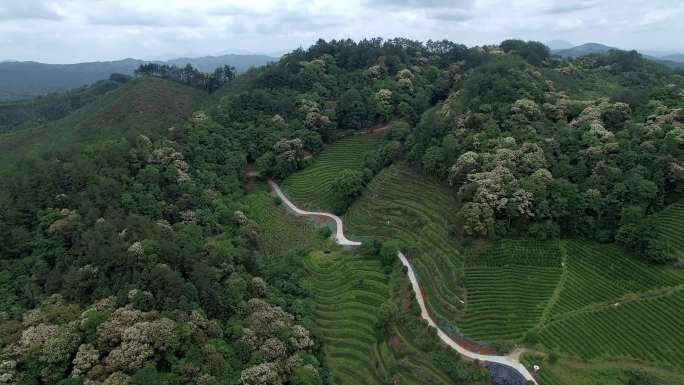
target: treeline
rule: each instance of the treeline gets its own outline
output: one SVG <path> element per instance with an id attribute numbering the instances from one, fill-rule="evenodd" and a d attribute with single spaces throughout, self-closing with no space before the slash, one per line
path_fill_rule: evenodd
<path id="1" fill-rule="evenodd" d="M 232 66 L 226 65 L 218 68 L 212 73 L 204 73 L 195 68 L 190 63 L 183 67 L 179 67 L 174 65 L 170 65 L 154 63 L 141 64 L 135 71 L 135 76 L 153 76 L 186 84 L 196 88 L 203 89 L 209 92 L 213 92 L 220 88 L 227 82 L 235 78 L 236 74 L 235 70 Z"/>

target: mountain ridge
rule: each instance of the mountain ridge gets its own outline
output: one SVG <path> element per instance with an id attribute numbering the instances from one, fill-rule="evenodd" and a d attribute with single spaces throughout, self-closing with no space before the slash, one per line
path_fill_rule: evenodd
<path id="1" fill-rule="evenodd" d="M 130 75 L 142 64 L 155 63 L 184 66 L 188 63 L 203 72 L 212 72 L 215 68 L 225 65 L 230 65 L 236 68 L 237 73 L 242 73 L 253 67 L 264 65 L 277 60 L 274 56 L 260 55 L 227 54 L 218 56 L 207 56 L 192 58 L 183 57 L 164 61 L 152 61 L 129 58 L 113 61 L 100 61 L 66 64 L 50 64 L 33 61 L 6 61 L 0 62 L 0 100 L 24 99 L 55 92 L 60 92 L 90 84 L 106 79 L 113 73 L 119 73 Z"/>

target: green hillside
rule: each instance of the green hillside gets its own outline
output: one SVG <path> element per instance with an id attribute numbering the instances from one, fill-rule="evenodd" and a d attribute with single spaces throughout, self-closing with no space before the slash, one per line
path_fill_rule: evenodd
<path id="1" fill-rule="evenodd" d="M 154 78 L 134 79 L 113 91 L 100 96 L 93 102 L 60 120 L 37 127 L 22 130 L 9 134 L 0 135 L 0 164 L 4 165 L 20 156 L 51 151 L 63 151 L 70 147 L 85 144 L 97 140 L 136 136 L 142 134 L 158 137 L 174 125 L 185 121 L 208 98 L 206 93 L 181 84 Z"/>
<path id="2" fill-rule="evenodd" d="M 0 379 L 19 384 L 327 385 L 332 384 L 486 384 L 490 378 L 478 363 L 465 363 L 422 320 L 406 275 L 395 257 L 398 247 L 413 263 L 429 312 L 444 331 L 480 351 L 524 352 L 526 364 L 542 364 L 539 384 L 594 385 L 661 384 L 641 376 L 654 375 L 664 383 L 681 384 L 684 361 L 684 273 L 681 268 L 681 203 L 684 177 L 684 77 L 633 52 L 616 51 L 572 59 L 554 57 L 542 43 L 508 40 L 499 45 L 471 48 L 448 41 L 419 42 L 400 39 L 320 40 L 233 80 L 229 70 L 207 76 L 189 69 L 149 66 L 143 73 L 179 80 L 174 82 L 148 77 L 136 79 L 50 115 L 39 105 L 19 104 L 10 124 L 19 130 L 0 136 Z M 342 213 L 348 235 L 369 241 L 353 251 L 337 247 L 318 223 L 293 217 L 260 179 L 277 179 L 297 205 Z M 224 87 L 211 95 L 178 82 L 209 88 Z M 385 127 L 380 136 L 366 134 L 369 127 Z"/>
<path id="3" fill-rule="evenodd" d="M 456 354 L 447 350 L 437 339 L 433 332 L 417 319 L 413 305 L 407 308 L 405 298 L 412 295 L 410 287 L 399 269 L 388 275 L 380 262 L 375 258 L 344 251 L 320 238 L 313 222 L 291 216 L 264 191 L 264 186 L 260 186 L 242 200 L 244 212 L 258 227 L 258 244 L 265 257 L 258 259 L 269 271 L 287 271 L 289 279 L 297 278 L 311 295 L 307 316 L 314 325 L 315 334 L 321 338 L 332 384 L 355 384 L 381 385 L 389 381 L 409 385 L 457 385 L 464 378 L 470 378 L 474 384 L 484 384 L 486 377 L 480 371 L 461 362 Z M 387 315 L 391 303 L 395 303 L 399 314 Z"/>
<path id="4" fill-rule="evenodd" d="M 291 199 L 304 207 L 326 211 L 333 211 L 335 195 L 331 190 L 332 185 L 340 171 L 347 169 L 361 172 L 363 168 L 364 155 L 377 149 L 381 142 L 381 137 L 374 135 L 355 135 L 335 142 L 318 155 L 310 166 L 290 176 L 285 182 L 283 188 L 289 195 Z"/>
<path id="5" fill-rule="evenodd" d="M 32 99 L 7 102 L 0 102 L 0 134 L 7 133 L 24 128 L 28 128 L 60 119 L 72 112 L 94 101 L 98 96 L 108 92 L 117 88 L 121 84 L 108 80 L 104 80 L 90 86 L 86 86 L 64 93 L 56 93 Z"/>
<path id="6" fill-rule="evenodd" d="M 400 240 L 406 245 L 408 254 L 412 259 L 431 313 L 448 328 L 454 326 L 454 321 L 462 314 L 464 307 L 463 257 L 458 248 L 457 241 L 450 235 L 448 218 L 444 214 L 455 210 L 455 200 L 449 190 L 430 179 L 421 176 L 403 165 L 394 165 L 380 172 L 369 185 L 363 195 L 350 209 L 344 218 L 348 231 L 355 235 L 388 237 Z"/>

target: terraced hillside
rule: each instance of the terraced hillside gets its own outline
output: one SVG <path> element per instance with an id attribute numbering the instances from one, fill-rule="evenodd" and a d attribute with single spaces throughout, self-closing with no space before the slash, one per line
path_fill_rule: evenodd
<path id="1" fill-rule="evenodd" d="M 307 281 L 313 293 L 315 304 L 315 316 L 318 327 L 326 345 L 326 351 L 332 371 L 333 384 L 373 384 L 380 383 L 382 379 L 368 358 L 376 348 L 376 338 L 374 329 L 378 314 L 377 310 L 388 297 L 386 278 L 382 273 L 378 262 L 366 261 L 349 254 L 317 252 L 311 254 L 305 262 L 310 277 Z"/>
<path id="2" fill-rule="evenodd" d="M 257 257 L 257 262 L 269 266 L 286 264 L 293 276 L 283 277 L 283 281 L 301 278 L 305 286 L 312 289 L 315 313 L 314 322 L 319 329 L 317 334 L 323 337 L 334 384 L 385 384 L 387 379 L 393 379 L 404 385 L 455 385 L 459 383 L 442 369 L 435 366 L 445 360 L 434 358 L 435 346 L 445 349 L 427 327 L 414 318 L 413 327 L 407 328 L 406 324 L 388 326 L 388 337 L 376 329 L 381 305 L 390 300 L 389 279 L 379 262 L 361 256 L 334 250 L 328 253 L 317 251 L 328 248 L 318 234 L 317 227 L 314 223 L 289 215 L 283 207 L 278 207 L 263 184 L 245 197 L 240 205 L 247 217 L 255 223 L 258 234 L 257 241 L 263 254 Z M 460 368 L 458 374 L 479 376 L 481 372 L 476 368 Z M 459 358 L 446 355 L 454 362 L 442 362 L 453 371 Z M 303 276 L 294 266 L 303 263 L 305 267 Z M 308 257 L 302 257 L 300 251 L 313 250 Z M 429 348 L 422 346 L 426 341 L 432 341 Z"/>
<path id="3" fill-rule="evenodd" d="M 482 250 L 470 251 L 466 259 L 465 274 L 465 286 L 467 290 L 467 297 L 465 313 L 458 323 L 464 334 L 478 341 L 510 341 L 519 340 L 539 322 L 546 308 L 560 279 L 562 270 L 562 252 L 558 241 L 501 240 Z"/>
<path id="4" fill-rule="evenodd" d="M 330 190 L 335 177 L 341 170 L 348 169 L 361 171 L 363 164 L 363 155 L 367 152 L 376 149 L 381 141 L 381 137 L 377 135 L 357 135 L 341 139 L 326 148 L 309 167 L 290 176 L 281 187 L 295 203 L 303 207 L 325 211 L 331 211 L 333 195 Z"/>
<path id="5" fill-rule="evenodd" d="M 391 300 L 388 288 L 388 278 L 379 262 L 349 253 L 316 251 L 306 259 L 305 264 L 309 275 L 305 283 L 312 290 L 315 306 L 315 320 L 324 341 L 333 384 L 366 385 L 387 383 L 387 381 L 404 385 L 446 385 L 459 383 L 438 367 L 426 352 L 418 347 L 416 341 L 400 326 L 390 325 L 391 345 L 386 342 L 377 328 L 382 304 Z M 430 330 L 419 322 L 418 327 L 419 333 L 426 333 Z M 454 368 L 458 357 L 452 357 L 453 363 L 441 363 Z M 468 373 L 474 369 L 465 369 L 458 373 Z"/>
<path id="6" fill-rule="evenodd" d="M 458 249 L 454 238 L 449 233 L 448 217 L 445 213 L 456 212 L 454 198 L 449 189 L 429 179 L 416 174 L 407 167 L 400 165 L 393 165 L 376 176 L 362 196 L 350 209 L 344 219 L 351 234 L 389 237 L 401 240 L 407 245 L 405 253 L 411 257 L 423 289 L 429 310 L 436 319 L 447 330 L 455 328 L 454 322 L 462 313 L 464 308 L 463 271 L 463 258 Z"/>
<path id="7" fill-rule="evenodd" d="M 684 201 L 679 202 L 674 204 L 665 209 L 657 215 L 657 228 L 658 232 L 669 244 L 674 254 L 680 261 L 684 261 Z"/>

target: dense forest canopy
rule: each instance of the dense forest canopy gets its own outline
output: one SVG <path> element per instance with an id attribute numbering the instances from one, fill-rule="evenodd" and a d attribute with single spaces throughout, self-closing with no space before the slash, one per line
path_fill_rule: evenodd
<path id="1" fill-rule="evenodd" d="M 391 122 L 379 151 L 364 154 L 364 172 L 341 172 L 334 188 L 342 212 L 379 170 L 400 160 L 450 186 L 459 203 L 459 211 L 443 213 L 453 225 L 454 236 L 466 238 L 530 235 L 536 237 L 585 237 L 618 242 L 644 258 L 661 264 L 673 261 L 667 244 L 656 237 L 648 216 L 683 194 L 684 182 L 684 78 L 634 52 L 616 51 L 574 59 L 553 58 L 542 44 L 509 40 L 500 45 L 470 48 L 447 41 L 420 42 L 399 38 L 319 41 L 309 48 L 292 51 L 275 63 L 234 78 L 234 71 L 226 66 L 207 76 L 190 67 L 143 65 L 136 73 L 171 79 L 213 92 L 214 104 L 151 141 L 147 136 L 95 142 L 79 151 L 49 153 L 26 158 L 2 175 L 0 193 L 0 375 L 16 383 L 75 384 L 87 383 L 320 384 L 328 381 L 319 343 L 311 336 L 306 287 L 280 278 L 301 274 L 296 249 L 286 256 L 284 264 L 265 260 L 255 244 L 260 228 L 241 211 L 240 199 L 245 193 L 245 164 L 254 162 L 262 173 L 281 179 L 308 164 L 307 154 L 317 154 L 329 143 L 358 130 Z"/>

